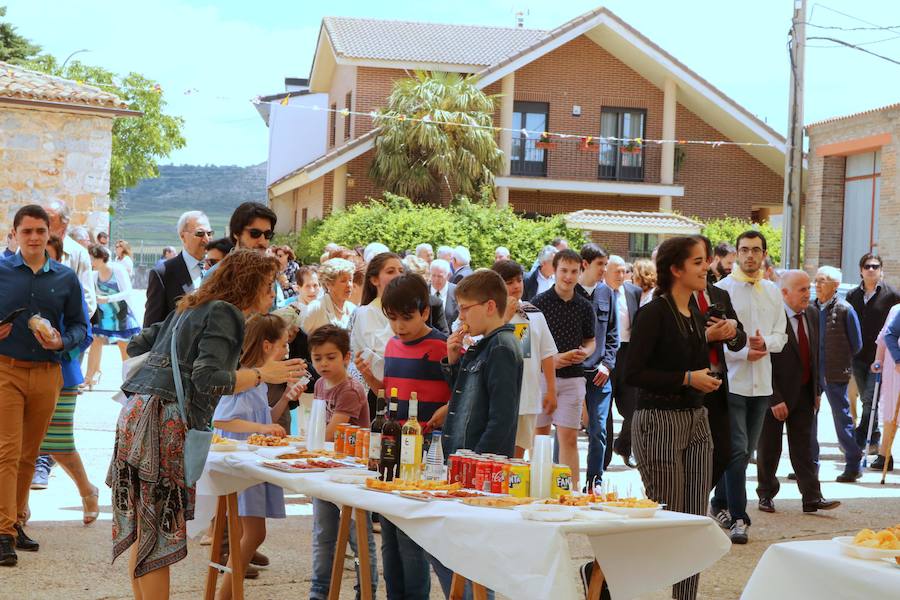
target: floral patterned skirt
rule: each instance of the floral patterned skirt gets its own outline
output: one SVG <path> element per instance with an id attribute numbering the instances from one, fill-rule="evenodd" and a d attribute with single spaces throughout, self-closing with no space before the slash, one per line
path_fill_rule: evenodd
<path id="1" fill-rule="evenodd" d="M 187 553 L 186 521 L 193 519 L 195 490 L 186 486 L 184 479 L 184 459 L 185 427 L 176 403 L 153 396 L 137 395 L 131 397 L 122 409 L 117 426 L 115 448 L 106 483 L 112 488 L 113 520 L 113 561 L 133 544 L 138 543 L 138 553 L 134 576 L 138 577 L 181 560 Z"/>

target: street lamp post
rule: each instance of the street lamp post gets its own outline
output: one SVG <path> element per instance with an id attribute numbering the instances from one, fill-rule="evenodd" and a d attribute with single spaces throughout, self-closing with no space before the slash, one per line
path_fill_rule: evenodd
<path id="1" fill-rule="evenodd" d="M 67 57 L 60 68 L 61 71 L 64 71 L 66 65 L 71 58 L 77 54 L 86 52 L 90 52 L 90 50 L 86 49 L 81 49 L 73 52 Z"/>

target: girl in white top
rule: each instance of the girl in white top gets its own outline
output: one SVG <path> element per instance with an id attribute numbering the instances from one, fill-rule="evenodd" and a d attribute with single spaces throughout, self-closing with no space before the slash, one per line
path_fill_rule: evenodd
<path id="1" fill-rule="evenodd" d="M 129 243 L 124 240 L 117 240 L 115 247 L 115 258 L 114 262 L 122 266 L 127 273 L 130 279 L 133 277 L 133 266 L 132 251 Z"/>
<path id="2" fill-rule="evenodd" d="M 375 379 L 382 380 L 384 376 L 384 355 L 386 344 L 394 335 L 387 318 L 382 311 L 381 298 L 384 290 L 390 281 L 404 273 L 404 267 L 399 255 L 385 251 L 372 258 L 367 267 L 363 291 L 362 304 L 357 310 L 353 318 L 350 340 L 355 366 L 362 374 L 369 370 Z"/>
<path id="3" fill-rule="evenodd" d="M 316 329 L 326 324 L 333 324 L 345 329 L 349 329 L 351 316 L 356 308 L 349 300 L 352 289 L 352 278 L 355 271 L 355 265 L 346 259 L 334 258 L 324 262 L 319 269 L 319 278 L 326 291 L 321 297 L 309 303 L 301 316 L 301 329 L 308 335 L 312 334 Z"/>

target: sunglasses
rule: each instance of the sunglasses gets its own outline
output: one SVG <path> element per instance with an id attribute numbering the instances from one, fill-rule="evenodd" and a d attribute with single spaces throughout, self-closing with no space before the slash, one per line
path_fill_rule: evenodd
<path id="1" fill-rule="evenodd" d="M 252 239 L 259 239 L 262 235 L 266 240 L 270 240 L 274 237 L 275 233 L 272 229 L 264 231 L 255 228 L 251 228 L 246 230 L 250 235 Z"/>
<path id="2" fill-rule="evenodd" d="M 214 230 L 201 230 L 203 229 L 195 231 L 193 235 L 198 238 L 207 237 L 213 237 L 214 235 Z"/>
<path id="3" fill-rule="evenodd" d="M 866 270 L 871 270 L 873 271 L 882 269 L 880 264 L 867 264 L 862 267 Z"/>

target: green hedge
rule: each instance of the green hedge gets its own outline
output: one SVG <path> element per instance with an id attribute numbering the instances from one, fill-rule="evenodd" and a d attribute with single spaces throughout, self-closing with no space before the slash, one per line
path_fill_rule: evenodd
<path id="1" fill-rule="evenodd" d="M 561 216 L 530 219 L 518 215 L 510 209 L 500 209 L 486 202 L 475 203 L 461 197 L 448 208 L 424 204 L 416 204 L 407 198 L 386 193 L 383 198 L 356 205 L 347 210 L 332 215 L 324 220 L 311 221 L 300 231 L 281 238 L 280 243 L 286 243 L 292 246 L 300 259 L 307 264 L 318 262 L 325 245 L 332 242 L 351 248 L 377 241 L 396 251 L 412 250 L 420 243 L 430 243 L 436 250 L 439 245 L 464 245 L 470 250 L 473 267 L 490 266 L 494 261 L 494 251 L 497 246 L 507 246 L 513 259 L 529 268 L 542 247 L 557 237 L 566 237 L 573 248 L 579 248 L 585 241 L 581 231 L 567 228 Z"/>
<path id="2" fill-rule="evenodd" d="M 727 242 L 734 245 L 738 235 L 748 230 L 757 230 L 766 238 L 769 257 L 776 265 L 780 264 L 782 248 L 782 229 L 773 227 L 770 223 L 759 224 L 733 217 L 726 217 L 705 222 L 702 233 L 709 238 L 714 246 L 721 242 Z"/>

